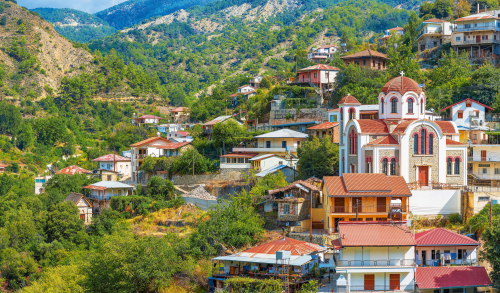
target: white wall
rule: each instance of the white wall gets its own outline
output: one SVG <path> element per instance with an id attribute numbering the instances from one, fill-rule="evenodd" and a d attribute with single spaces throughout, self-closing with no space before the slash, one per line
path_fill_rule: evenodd
<path id="1" fill-rule="evenodd" d="M 426 97 L 423 92 L 419 95 L 413 92 L 407 92 L 402 96 L 396 92 L 390 92 L 386 95 L 381 92 L 378 98 L 380 107 L 379 111 L 379 115 L 380 119 L 402 118 L 415 119 L 421 119 L 425 118 L 425 109 Z M 392 113 L 392 108 L 391 99 L 395 96 L 398 100 L 398 104 L 397 113 Z M 408 105 L 407 101 L 409 97 L 412 97 L 414 101 L 413 106 L 413 114 L 408 114 Z M 420 102 L 423 98 L 423 113 L 422 110 L 421 104 Z M 381 104 L 382 97 L 384 100 L 384 105 Z M 384 110 L 384 113 L 382 113 L 382 106 Z"/>
<path id="2" fill-rule="evenodd" d="M 414 215 L 423 216 L 447 215 L 461 212 L 461 201 L 460 190 L 412 190 L 412 196 L 409 198 L 410 210 Z"/>
<path id="3" fill-rule="evenodd" d="M 264 171 L 272 167 L 278 165 L 281 161 L 283 165 L 289 165 L 290 162 L 288 161 L 284 158 L 276 156 L 274 156 L 272 157 L 260 160 L 260 163 L 261 171 Z"/>
<path id="4" fill-rule="evenodd" d="M 449 250 L 451 254 L 452 253 L 458 253 L 458 249 L 466 250 L 467 254 L 467 257 L 462 259 L 451 260 L 451 264 L 459 264 L 466 263 L 472 261 L 477 261 L 477 246 L 453 246 L 447 247 L 441 246 L 435 247 L 431 247 L 425 246 L 427 247 L 417 247 L 416 251 L 417 259 L 417 265 L 422 264 L 422 251 L 426 251 L 426 264 L 424 265 L 430 266 L 432 263 L 431 258 L 432 260 L 432 250 L 439 250 L 442 255 L 445 250 Z"/>
<path id="5" fill-rule="evenodd" d="M 131 162 L 116 162 L 116 170 L 114 168 L 114 164 L 115 162 L 111 161 L 109 162 L 100 162 L 100 169 L 110 170 L 113 171 L 120 172 L 124 174 L 124 176 L 130 176 L 131 174 Z"/>
<path id="6" fill-rule="evenodd" d="M 338 71 L 328 70 L 322 70 L 320 73 L 320 77 L 321 83 L 334 83 L 336 79 L 336 74 L 337 76 Z M 329 73 L 328 80 L 326 76 L 326 75 L 327 71 Z"/>
<path id="7" fill-rule="evenodd" d="M 451 113 L 452 115 L 452 120 L 458 125 L 469 126 L 470 124 L 469 115 L 470 117 L 470 112 L 479 111 L 479 116 L 478 120 L 483 122 L 483 126 L 484 125 L 485 119 L 485 107 L 476 103 L 472 102 L 470 107 L 466 107 L 466 103 L 462 101 L 462 103 L 456 105 L 452 107 Z M 463 111 L 463 118 L 458 119 L 458 112 L 459 110 Z"/>
<path id="8" fill-rule="evenodd" d="M 364 274 L 373 274 L 375 277 L 375 290 L 380 291 L 389 291 L 390 281 L 390 274 L 400 274 L 400 290 L 408 291 L 413 290 L 414 282 L 414 272 L 410 269 L 397 271 L 387 270 L 382 269 L 380 270 L 373 270 L 373 272 L 361 272 L 357 273 L 353 270 L 348 276 L 348 286 L 350 291 L 364 291 Z"/>
<path id="9" fill-rule="evenodd" d="M 339 113 L 338 111 L 331 111 L 333 112 L 328 112 L 328 122 L 340 122 L 340 118 Z M 334 118 L 335 116 L 336 118 L 336 119 Z"/>

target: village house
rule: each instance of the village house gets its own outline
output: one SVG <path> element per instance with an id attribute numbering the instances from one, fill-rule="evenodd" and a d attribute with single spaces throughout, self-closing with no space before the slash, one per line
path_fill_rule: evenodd
<path id="1" fill-rule="evenodd" d="M 142 141 L 135 143 L 131 145 L 131 166 L 132 182 L 139 182 L 143 180 L 142 172 L 140 169 L 144 159 L 149 156 L 156 157 L 160 157 L 164 151 L 157 148 L 161 146 L 171 143 L 167 138 L 159 137 L 151 137 Z"/>
<path id="2" fill-rule="evenodd" d="M 249 84 L 252 88 L 257 89 L 260 87 L 260 84 L 263 78 L 263 77 L 258 75 L 258 76 L 253 77 L 249 82 Z"/>
<path id="3" fill-rule="evenodd" d="M 446 293 L 457 292 L 464 293 L 487 292 L 488 288 L 490 292 L 493 292 L 492 283 L 484 267 L 444 266 L 446 267 L 417 267 L 415 276 L 416 286 L 416 292 L 421 293 Z"/>
<path id="4" fill-rule="evenodd" d="M 337 286 L 341 292 L 372 291 L 393 291 L 413 292 L 415 287 L 415 248 L 416 244 L 413 236 L 405 221 L 388 222 L 339 222 L 339 239 L 333 241 L 334 247 L 340 251 L 336 261 L 336 272 L 341 274 L 341 285 L 337 280 Z"/>
<path id="5" fill-rule="evenodd" d="M 0 173 L 1 173 L 5 172 L 8 166 L 9 165 L 5 164 L 0 163 Z"/>
<path id="6" fill-rule="evenodd" d="M 176 131 L 174 132 L 170 132 L 166 134 L 166 138 L 171 141 L 174 142 L 180 143 L 181 142 L 192 142 L 193 140 L 193 138 L 189 132 L 183 131 Z"/>
<path id="7" fill-rule="evenodd" d="M 157 125 L 156 128 L 158 132 L 165 135 L 169 133 L 180 131 L 182 130 L 179 124 L 168 123 L 170 124 L 165 124 Z"/>
<path id="8" fill-rule="evenodd" d="M 355 97 L 348 95 L 339 102 L 340 122 L 340 167 L 339 174 L 352 173 L 382 173 L 388 175 L 399 175 L 404 177 L 405 181 L 412 185 L 425 186 L 436 184 L 450 184 L 463 186 L 467 184 L 467 146 L 459 142 L 459 133 L 456 124 L 451 121 L 432 121 L 430 115 L 425 111 L 426 99 L 425 94 L 415 81 L 403 76 L 392 79 L 384 85 L 378 98 L 379 110 L 378 119 L 361 119 L 360 114 L 360 104 Z"/>
<path id="9" fill-rule="evenodd" d="M 329 252 L 327 248 L 319 245 L 298 240 L 286 237 L 281 238 L 228 256 L 220 256 L 212 259 L 216 264 L 220 271 L 208 278 L 209 284 L 209 292 L 223 292 L 223 290 L 229 290 L 225 292 L 231 292 L 231 288 L 226 287 L 225 280 L 234 277 L 247 277 L 259 279 L 267 279 L 282 278 L 286 274 L 288 277 L 290 289 L 297 290 L 304 284 L 309 283 L 308 278 L 317 279 L 316 267 L 322 263 L 331 263 L 333 254 Z"/>
<path id="10" fill-rule="evenodd" d="M 319 137 L 317 138 L 322 138 L 328 136 L 332 137 L 332 142 L 334 143 L 338 143 L 339 141 L 339 123 L 337 122 L 326 122 L 321 124 L 313 126 L 308 128 L 309 134 L 309 135 Z"/>
<path id="11" fill-rule="evenodd" d="M 211 142 L 212 138 L 212 134 L 214 125 L 225 121 L 229 119 L 234 119 L 239 125 L 243 125 L 243 124 L 235 119 L 231 116 L 227 115 L 229 116 L 220 116 L 210 121 L 203 124 L 203 128 L 204 132 L 208 137 Z"/>
<path id="12" fill-rule="evenodd" d="M 332 58 L 334 53 L 338 51 L 338 47 L 335 45 L 324 45 L 316 49 L 312 48 L 310 53 L 308 55 L 308 60 L 314 62 L 319 63 L 323 61 L 325 61 Z"/>
<path id="13" fill-rule="evenodd" d="M 242 86 L 237 89 L 237 93 L 231 94 L 230 97 L 232 99 L 231 104 L 234 107 L 238 105 L 238 97 L 243 97 L 247 99 L 256 95 L 256 89 L 253 87 L 249 85 L 245 85 L 243 86 Z"/>
<path id="14" fill-rule="evenodd" d="M 84 174 L 91 175 L 92 173 L 91 171 L 87 170 L 75 165 L 71 165 L 71 166 L 66 167 L 56 172 L 55 174 L 73 175 L 78 174 Z"/>
<path id="15" fill-rule="evenodd" d="M 193 149 L 191 142 L 181 142 L 177 143 L 170 143 L 162 145 L 156 146 L 159 151 L 159 156 L 162 157 L 174 157 L 179 156 L 184 152 L 189 149 Z"/>
<path id="16" fill-rule="evenodd" d="M 65 202 L 67 201 L 71 202 L 77 206 L 79 210 L 79 214 L 80 220 L 84 221 L 85 224 L 89 224 L 91 223 L 92 215 L 92 210 L 93 206 L 91 203 L 83 194 L 71 192 L 64 200 Z"/>
<path id="17" fill-rule="evenodd" d="M 263 154 L 274 154 L 283 156 L 293 154 L 291 155 L 297 156 L 297 149 L 301 143 L 307 140 L 308 136 L 309 135 L 288 129 L 282 129 L 276 131 L 260 135 L 254 137 L 254 142 L 250 143 L 249 147 L 234 147 L 232 152 L 249 152 Z"/>
<path id="18" fill-rule="evenodd" d="M 417 245 L 416 250 L 416 264 L 420 267 L 445 266 L 453 265 L 470 266 L 477 266 L 477 249 L 480 243 L 468 237 L 443 228 L 435 228 L 415 234 L 415 240 Z"/>
<path id="19" fill-rule="evenodd" d="M 152 115 L 143 115 L 143 116 L 135 118 L 132 119 L 132 124 L 136 125 L 149 124 L 158 124 L 161 119 L 163 119 L 164 118 Z"/>
<path id="20" fill-rule="evenodd" d="M 249 160 L 252 164 L 254 169 L 258 172 L 261 172 L 277 166 L 288 166 L 295 167 L 298 161 L 297 157 L 291 156 L 290 155 L 288 159 L 285 157 L 273 154 L 266 154 L 260 155 L 254 157 Z"/>
<path id="21" fill-rule="evenodd" d="M 499 57 L 500 27 L 500 22 L 499 18 L 490 14 L 485 12 L 466 16 L 455 20 L 455 25 L 453 31 L 451 43 L 452 48 L 456 50 L 459 54 L 463 52 L 467 52 L 467 54 L 472 60 L 476 60 L 479 62 L 482 60 L 489 60 L 494 63 Z"/>
<path id="22" fill-rule="evenodd" d="M 412 195 L 411 191 L 402 176 L 389 176 L 379 173 L 361 174 L 363 173 L 347 173 L 340 176 L 325 176 L 323 179 L 322 194 L 324 229 L 331 232 L 338 232 L 338 223 L 342 221 L 376 221 L 399 220 L 407 220 L 409 213 L 409 199 Z"/>
<path id="23" fill-rule="evenodd" d="M 387 55 L 370 49 L 369 49 L 356 53 L 340 57 L 343 61 L 346 66 L 351 63 L 355 63 L 357 65 L 376 70 L 386 70 Z"/>
<path id="24" fill-rule="evenodd" d="M 111 197 L 120 196 L 125 196 L 132 195 L 133 190 L 134 186 L 115 181 L 103 181 L 82 187 L 85 191 L 85 198 L 89 200 L 93 208 L 93 213 L 99 214 L 104 210 L 102 209 L 110 208 L 110 203 Z"/>
<path id="25" fill-rule="evenodd" d="M 421 23 L 417 29 L 420 33 L 417 39 L 418 49 L 419 53 L 423 53 L 424 51 L 433 49 L 438 48 L 444 44 L 451 42 L 451 37 L 453 30 L 453 26 L 450 22 L 439 19 L 433 18 L 431 19 L 425 20 Z"/>
<path id="26" fill-rule="evenodd" d="M 384 35 L 380 40 L 382 46 L 385 46 L 387 41 L 391 36 L 392 35 L 403 36 L 404 34 L 404 28 L 400 27 L 394 27 L 396 28 L 391 28 L 384 31 Z"/>
<path id="27" fill-rule="evenodd" d="M 44 176 L 37 176 L 35 177 L 35 181 L 34 194 L 37 195 L 43 193 L 44 191 L 45 184 L 54 176 L 50 175 L 46 175 Z"/>
<path id="28" fill-rule="evenodd" d="M 237 169 L 243 171 L 247 171 L 252 169 L 252 165 L 250 161 L 253 157 L 257 157 L 258 153 L 238 152 L 234 153 L 230 153 L 220 156 L 220 169 Z"/>
<path id="29" fill-rule="evenodd" d="M 131 159 L 114 154 L 107 154 L 109 155 L 102 156 L 91 161 L 98 163 L 97 169 L 105 170 L 110 171 L 116 172 L 123 177 L 131 177 Z M 109 181 L 115 181 L 113 180 L 106 180 Z"/>
<path id="30" fill-rule="evenodd" d="M 333 85 L 335 82 L 337 73 L 341 70 L 339 69 L 328 65 L 322 64 L 315 65 L 305 68 L 298 70 L 297 75 L 296 84 L 303 84 L 307 86 L 317 87 L 324 90 L 328 91 L 333 89 Z"/>
<path id="31" fill-rule="evenodd" d="M 171 110 L 170 111 L 170 122 L 177 123 L 188 123 L 190 120 L 190 109 L 186 107 L 178 107 Z"/>
<path id="32" fill-rule="evenodd" d="M 260 178 L 264 178 L 269 175 L 274 175 L 278 173 L 278 172 L 282 173 L 285 178 L 285 181 L 288 183 L 295 181 L 298 176 L 298 171 L 297 173 L 296 167 L 290 166 L 289 163 L 286 163 L 282 165 L 276 165 L 272 167 L 255 174 L 255 176 Z"/>

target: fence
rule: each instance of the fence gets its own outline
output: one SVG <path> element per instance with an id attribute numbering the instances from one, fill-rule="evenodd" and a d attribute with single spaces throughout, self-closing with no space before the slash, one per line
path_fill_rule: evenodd
<path id="1" fill-rule="evenodd" d="M 182 197 L 186 204 L 193 204 L 197 207 L 205 211 L 207 211 L 210 209 L 211 205 L 217 205 L 217 200 L 208 200 L 190 197 Z"/>
<path id="2" fill-rule="evenodd" d="M 434 182 L 423 183 L 419 182 L 412 182 L 407 184 L 410 190 L 434 190 L 438 189 L 447 190 L 466 190 L 467 186 L 461 185 L 448 184 L 444 183 Z"/>
<path id="3" fill-rule="evenodd" d="M 409 267 L 415 265 L 415 259 L 389 259 L 385 260 L 336 260 L 336 267 L 369 267 L 384 266 Z"/>
<path id="4" fill-rule="evenodd" d="M 409 210 L 409 206 L 407 205 L 399 206 L 395 206 L 385 205 L 379 205 L 361 206 L 361 205 L 357 207 L 355 206 L 347 205 L 349 206 L 331 206 L 330 209 L 330 213 L 384 213 L 388 213 L 392 211 L 390 210 L 397 209 L 401 210 L 401 212 L 408 212 Z"/>
<path id="5" fill-rule="evenodd" d="M 470 259 L 459 259 L 453 260 L 455 259 L 448 260 L 434 259 L 422 261 L 423 260 L 417 260 L 416 264 L 419 266 L 433 267 L 436 266 L 445 266 L 449 265 L 454 266 L 476 266 L 477 264 L 477 259 L 473 259 L 469 258 Z"/>

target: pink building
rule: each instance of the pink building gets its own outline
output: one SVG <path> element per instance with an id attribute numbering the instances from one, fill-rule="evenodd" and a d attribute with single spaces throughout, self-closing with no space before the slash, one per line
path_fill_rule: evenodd
<path id="1" fill-rule="evenodd" d="M 340 69 L 330 66 L 322 64 L 316 65 L 301 69 L 298 71 L 296 83 L 308 83 L 318 87 L 325 88 L 330 84 L 332 88 L 335 81 L 336 76 Z"/>

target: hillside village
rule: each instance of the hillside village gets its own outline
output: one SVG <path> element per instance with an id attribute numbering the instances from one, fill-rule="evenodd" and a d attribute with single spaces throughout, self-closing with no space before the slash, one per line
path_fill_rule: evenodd
<path id="1" fill-rule="evenodd" d="M 100 20 L 101 11 L 91 18 L 80 12 L 22 8 L 12 1 L 0 1 L 0 33 L 5 40 L 0 57 L 0 292 L 395 292 L 456 293 L 497 292 L 500 287 L 500 87 L 500 9 L 461 0 L 457 3 L 421 2 L 417 12 L 378 3 L 363 4 L 353 1 L 305 13 L 294 29 L 283 25 L 291 14 L 307 11 L 302 1 L 231 5 L 224 3 L 173 11 L 160 6 L 148 17 L 133 25 L 111 15 Z M 86 44 L 72 43 L 56 33 L 60 14 L 67 20 L 68 13 L 89 25 L 96 20 L 111 36 L 92 39 L 85 30 Z M 231 18 L 237 28 L 231 38 L 258 26 L 251 38 L 272 34 L 253 47 L 227 48 Z M 393 18 L 376 32 L 355 31 L 369 26 L 376 8 Z M 340 22 L 342 12 L 355 13 L 357 5 L 364 5 L 358 24 L 331 26 L 327 23 Z M 190 26 L 219 21 L 221 26 L 204 33 L 192 32 Z M 204 40 L 214 53 L 209 59 L 201 49 L 194 58 L 194 43 Z M 205 19 L 200 11 L 221 8 Z M 35 12 L 49 14 L 54 27 Z M 177 49 L 183 47 L 187 52 L 181 58 Z M 444 5 L 451 5 L 445 13 L 439 8 Z M 136 5 L 141 12 L 147 4 Z"/>

